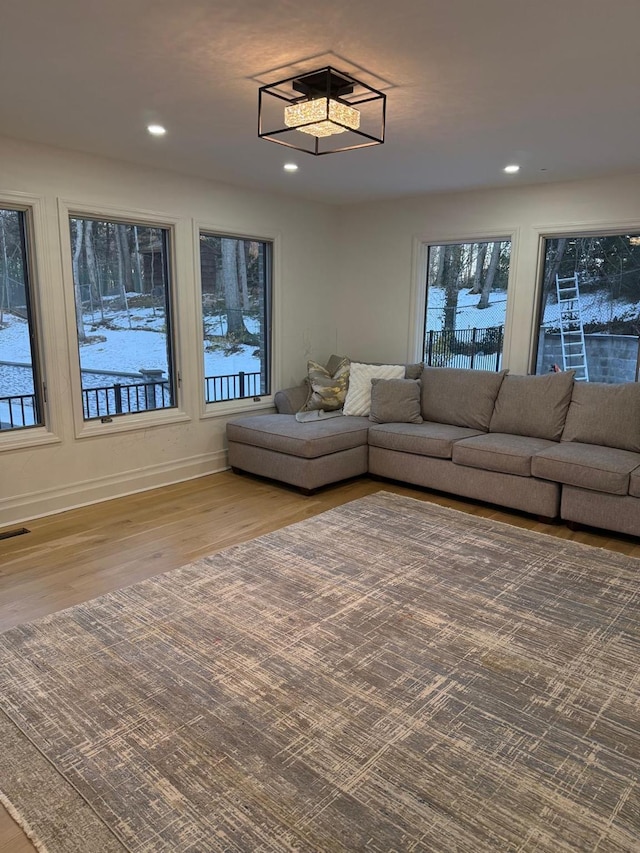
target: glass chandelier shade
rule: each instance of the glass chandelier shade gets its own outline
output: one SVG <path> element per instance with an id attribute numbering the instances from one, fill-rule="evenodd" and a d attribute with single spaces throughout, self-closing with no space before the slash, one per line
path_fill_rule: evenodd
<path id="1" fill-rule="evenodd" d="M 346 104 L 331 98 L 317 98 L 286 106 L 284 112 L 284 122 L 287 127 L 295 128 L 301 132 L 310 134 L 316 137 L 324 137 L 350 130 L 357 130 L 360 125 L 360 111 Z"/>

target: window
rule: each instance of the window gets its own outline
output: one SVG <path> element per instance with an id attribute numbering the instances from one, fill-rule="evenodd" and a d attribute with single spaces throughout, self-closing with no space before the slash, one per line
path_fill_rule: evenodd
<path id="1" fill-rule="evenodd" d="M 429 246 L 427 281 L 427 294 L 422 359 L 429 365 L 491 370 L 499 370 L 501 366 L 506 310 L 511 243 L 508 239 L 486 242 L 455 243 Z"/>
<path id="2" fill-rule="evenodd" d="M 71 216 L 70 222 L 73 282 L 84 421 L 175 407 L 175 381 L 172 352 L 171 311 L 169 264 L 169 228 Z"/>
<path id="3" fill-rule="evenodd" d="M 35 318 L 33 303 L 32 285 L 30 280 L 27 245 L 27 217 L 24 211 L 12 209 L 0 209 L 0 430 L 14 430 L 43 425 L 43 406 L 39 366 L 37 355 Z"/>
<path id="4" fill-rule="evenodd" d="M 223 236 L 200 232 L 200 254 L 202 294 L 205 394 L 205 403 L 211 403 L 269 395 L 271 383 L 270 357 L 271 341 L 271 280 L 272 244 L 261 240 Z"/>
<path id="5" fill-rule="evenodd" d="M 614 382 L 638 381 L 640 365 L 640 236 L 619 234 L 599 236 L 570 236 L 547 238 L 544 242 L 544 269 L 540 291 L 539 326 L 535 366 L 536 372 L 575 369 L 575 379 L 583 381 Z"/>

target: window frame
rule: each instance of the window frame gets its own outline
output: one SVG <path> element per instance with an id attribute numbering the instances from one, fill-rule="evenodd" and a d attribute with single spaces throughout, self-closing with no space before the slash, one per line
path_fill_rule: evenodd
<path id="1" fill-rule="evenodd" d="M 457 235 L 448 230 L 444 236 L 433 233 L 414 236 L 412 246 L 412 284 L 410 298 L 410 313 L 407 361 L 422 361 L 424 349 L 424 335 L 426 320 L 428 289 L 427 285 L 429 253 L 430 247 L 473 243 L 485 243 L 510 241 L 510 259 L 507 286 L 507 297 L 502 352 L 502 369 L 508 366 L 511 358 L 513 318 L 514 313 L 515 297 L 516 272 L 519 247 L 519 229 L 510 227 L 488 231 L 477 230 L 461 232 Z"/>
<path id="2" fill-rule="evenodd" d="M 189 421 L 190 417 L 184 409 L 179 355 L 181 351 L 180 314 L 176 292 L 178 279 L 177 244 L 176 234 L 180 220 L 165 214 L 144 210 L 113 208 L 106 205 L 95 205 L 58 198 L 58 216 L 61 245 L 69 366 L 72 392 L 71 397 L 75 437 L 79 439 L 125 432 Z M 163 228 L 167 230 L 167 267 L 169 286 L 167 305 L 171 310 L 170 331 L 172 336 L 169 347 L 174 395 L 174 407 L 115 415 L 108 419 L 84 419 L 81 370 L 76 324 L 70 218 L 101 220 L 123 224 Z"/>
<path id="3" fill-rule="evenodd" d="M 274 405 L 274 396 L 280 384 L 280 351 L 276 331 L 280 326 L 280 301 L 277 297 L 280 263 L 281 237 L 279 232 L 267 232 L 259 228 L 254 231 L 239 229 L 235 230 L 203 220 L 193 220 L 193 237 L 196 291 L 195 295 L 197 320 L 199 332 L 197 336 L 198 392 L 200 419 L 224 417 L 265 409 L 272 409 Z M 266 243 L 270 247 L 266 273 L 268 294 L 266 317 L 267 321 L 268 340 L 265 347 L 270 379 L 270 393 L 262 396 L 207 403 L 205 399 L 205 374 L 203 352 L 204 341 L 202 332 L 204 320 L 202 301 L 202 286 L 200 244 L 200 234 Z"/>
<path id="4" fill-rule="evenodd" d="M 42 288 L 41 282 L 52 279 L 52 272 L 41 242 L 47 226 L 44 198 L 24 193 L 2 191 L 0 195 L 0 207 L 7 210 L 14 210 L 23 214 L 24 260 L 27 278 L 29 331 L 34 369 L 34 388 L 39 404 L 42 423 L 29 427 L 0 431 L 0 452 L 42 445 L 61 443 L 55 429 L 56 419 L 54 408 L 49 404 L 56 392 L 55 370 L 47 371 L 48 354 L 54 352 L 53 341 L 49 336 L 49 329 L 54 325 L 48 322 L 55 312 L 55 299 L 52 287 Z"/>
<path id="5" fill-rule="evenodd" d="M 571 224 L 561 223 L 533 227 L 537 248 L 535 272 L 535 285 L 531 313 L 530 340 L 527 367 L 529 373 L 534 373 L 536 369 L 539 341 L 545 261 L 545 241 L 554 239 L 608 236 L 615 236 L 625 233 L 640 232 L 640 220 L 636 219 L 626 220 L 585 221 Z"/>

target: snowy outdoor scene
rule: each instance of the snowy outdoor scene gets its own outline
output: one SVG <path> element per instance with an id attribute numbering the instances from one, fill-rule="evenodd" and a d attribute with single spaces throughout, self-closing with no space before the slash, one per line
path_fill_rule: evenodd
<path id="1" fill-rule="evenodd" d="M 425 333 L 423 361 L 429 365 L 490 370 L 501 369 L 503 339 L 506 311 L 508 275 L 511 246 L 509 240 L 481 243 L 453 244 L 429 247 Z"/>
<path id="2" fill-rule="evenodd" d="M 168 234 L 164 229 L 94 220 L 71 219 L 71 244 L 78 348 L 85 419 L 107 417 L 175 405 L 175 383 L 167 305 L 171 304 L 167 257 Z M 536 372 L 573 367 L 564 361 L 563 336 L 580 333 L 587 380 L 608 382 L 637 381 L 640 361 L 640 237 L 622 236 L 547 239 L 542 291 Z M 200 241 L 202 285 L 204 392 L 207 403 L 268 394 L 266 316 L 269 245 L 261 242 L 203 234 Z M 429 365 L 501 370 L 510 255 L 509 241 L 430 246 L 423 360 Z M 18 211 L 0 210 L 0 430 L 15 429 L 44 422 L 37 373 L 31 350 L 29 283 L 25 270 L 24 224 Z M 556 280 L 574 277 L 579 289 L 568 308 L 559 303 Z"/>
<path id="3" fill-rule="evenodd" d="M 536 372 L 542 373 L 552 369 L 576 369 L 578 362 L 570 356 L 568 342 L 579 340 L 584 376 L 577 371 L 576 377 L 605 382 L 637 381 L 640 362 L 640 238 L 627 235 L 598 237 L 558 238 L 546 240 Z M 488 243 L 454 244 L 430 247 L 424 361 L 433 365 L 500 370 L 506 307 L 510 252 L 509 241 Z M 565 289 L 559 296 L 557 278 Z"/>
<path id="4" fill-rule="evenodd" d="M 160 370 L 166 382 L 168 374 L 168 361 L 165 335 L 154 328 L 165 324 L 152 309 L 137 309 L 130 318 L 137 326 L 129 330 L 126 312 L 113 312 L 108 315 L 112 329 L 100 328 L 98 342 L 81 344 L 83 390 L 99 389 L 118 381 L 125 386 L 146 383 L 142 370 Z M 8 398 L 28 398 L 23 402 L 17 399 L 12 400 L 14 422 L 22 419 L 24 410 L 24 425 L 34 425 L 33 385 L 28 325 L 26 319 L 5 314 L 0 333 L 0 420 L 4 424 L 10 422 Z M 255 346 L 237 345 L 229 353 L 223 350 L 205 351 L 204 356 L 205 378 L 222 377 L 236 377 L 242 372 L 247 375 L 248 394 L 256 386 L 258 394 L 261 362 Z M 226 317 L 218 315 L 207 318 L 206 323 L 219 335 L 225 336 Z M 219 399 L 231 399 L 233 389 L 224 387 Z M 257 331 L 260 323 L 250 318 L 244 322 L 251 329 Z M 156 390 L 156 406 L 162 408 L 159 386 Z M 215 382 L 221 389 L 224 382 Z"/>
<path id="5" fill-rule="evenodd" d="M 85 420 L 175 405 L 175 381 L 171 347 L 167 253 L 167 234 L 163 229 L 90 220 L 71 219 L 71 238 L 77 335 Z M 266 394 L 265 299 L 268 250 L 267 243 L 202 234 L 201 241 L 203 328 L 203 356 L 206 402 Z M 18 211 L 0 211 L 0 233 L 5 263 L 0 264 L 1 299 L 0 304 L 0 428 L 7 429 L 40 424 L 32 355 L 28 304 Z"/>

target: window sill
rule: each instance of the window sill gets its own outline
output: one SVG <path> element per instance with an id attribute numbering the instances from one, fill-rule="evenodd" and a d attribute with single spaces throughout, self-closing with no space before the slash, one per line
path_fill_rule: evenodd
<path id="1" fill-rule="evenodd" d="M 190 422 L 191 418 L 183 411 L 171 409 L 166 411 L 156 409 L 153 415 L 146 412 L 140 414 L 122 415 L 114 415 L 111 421 L 104 422 L 99 419 L 84 422 L 76 428 L 76 438 L 81 439 L 99 436 L 110 435 L 182 423 Z"/>
<path id="2" fill-rule="evenodd" d="M 61 443 L 61 439 L 55 434 L 50 432 L 44 427 L 33 427 L 31 428 L 0 431 L 0 452 L 13 450 L 28 449 L 34 447 Z"/>
<path id="3" fill-rule="evenodd" d="M 273 395 L 261 396 L 257 401 L 252 398 L 239 400 L 223 401 L 216 403 L 207 404 L 205 409 L 201 416 L 202 419 L 225 417 L 248 414 L 265 411 L 274 408 Z"/>

